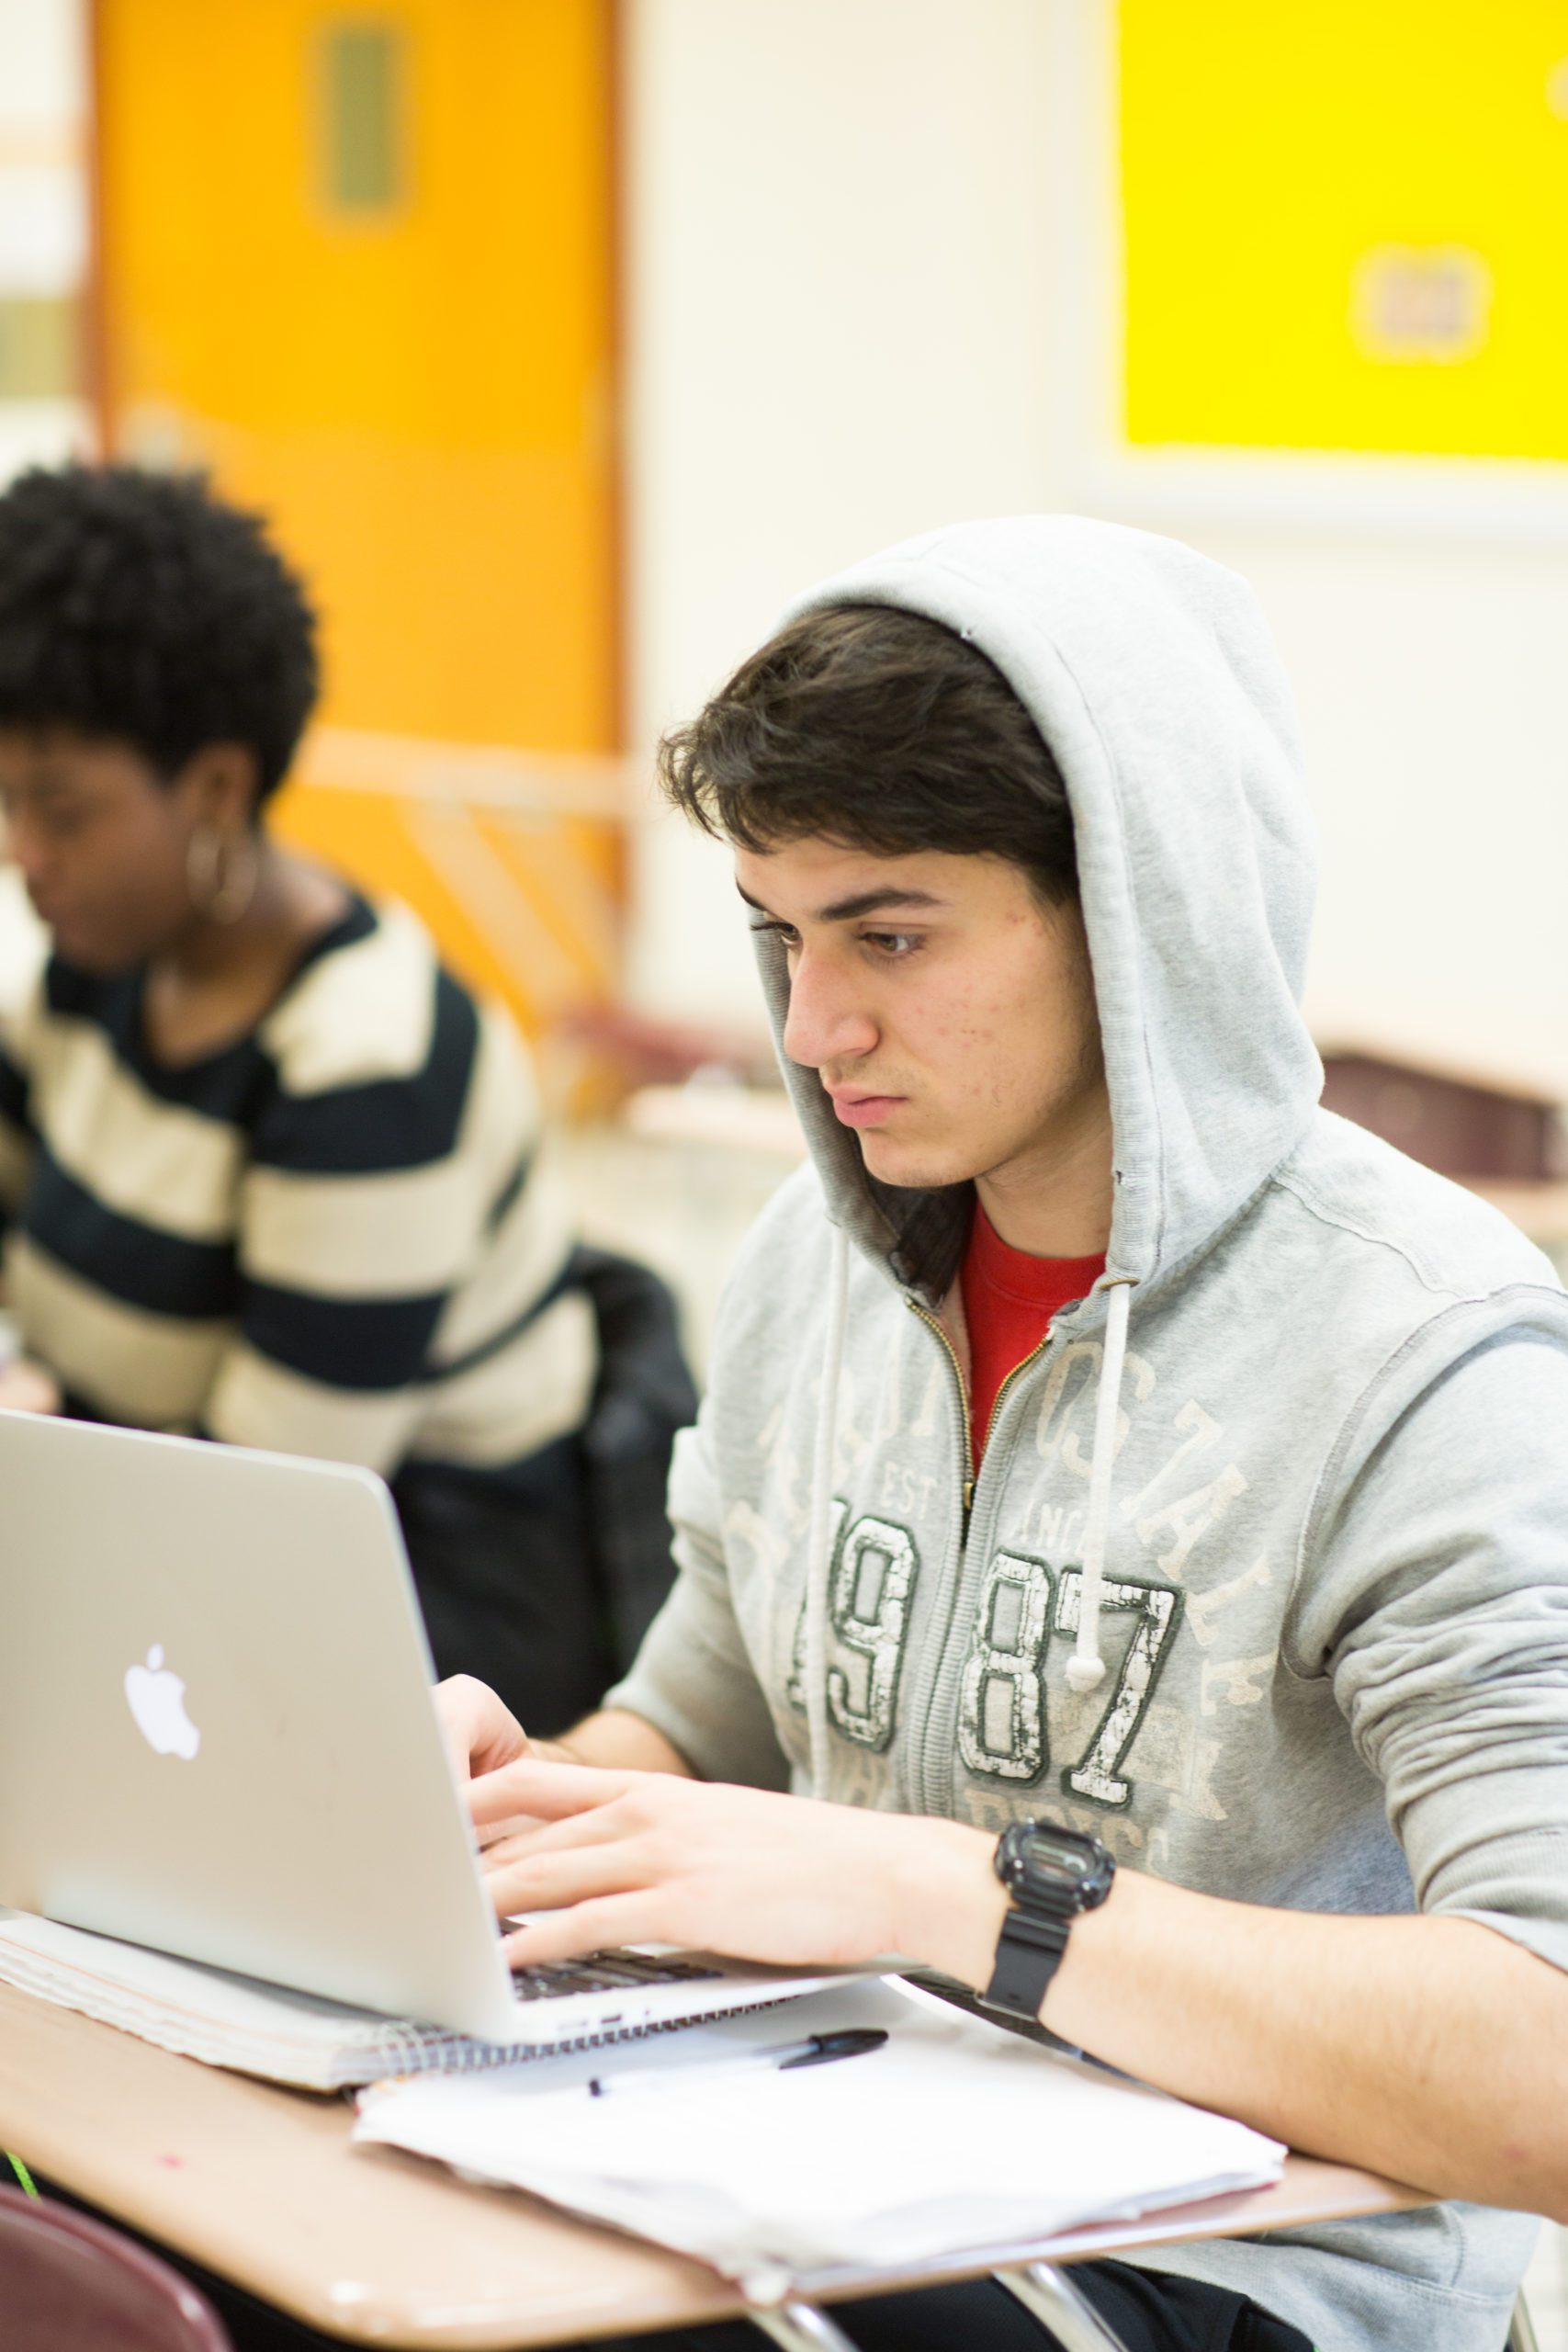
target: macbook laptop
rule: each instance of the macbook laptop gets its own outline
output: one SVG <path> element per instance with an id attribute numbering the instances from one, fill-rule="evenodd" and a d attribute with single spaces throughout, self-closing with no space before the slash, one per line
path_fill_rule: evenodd
<path id="1" fill-rule="evenodd" d="M 496 2042 L 537 2046 L 642 2030 L 777 1999 L 846 1972 L 765 1970 L 700 1954 L 626 1951 L 510 1974 L 432 1694 L 433 1669 L 394 1509 L 383 1481 L 366 1470 L 66 1420 L 0 1412 L 0 1904 L 276 1984 Z"/>

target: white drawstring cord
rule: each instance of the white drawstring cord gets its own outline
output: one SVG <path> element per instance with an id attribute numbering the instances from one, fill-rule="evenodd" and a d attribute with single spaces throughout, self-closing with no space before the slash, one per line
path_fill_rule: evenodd
<path id="1" fill-rule="evenodd" d="M 1112 1469 L 1131 1300 L 1132 1278 L 1115 1278 L 1110 1292 L 1093 1438 L 1083 1578 L 1075 1649 L 1066 1668 L 1066 1679 L 1074 1692 L 1084 1693 L 1094 1690 L 1105 1677 L 1105 1665 L 1098 1648 Z"/>
<path id="2" fill-rule="evenodd" d="M 826 1690 L 827 1623 L 838 1394 L 847 1318 L 848 1239 L 841 1227 L 832 1227 L 827 1338 L 824 1349 L 813 1464 L 808 1537 L 805 1673 L 812 1796 L 825 1799 L 829 1775 L 829 1734 Z"/>

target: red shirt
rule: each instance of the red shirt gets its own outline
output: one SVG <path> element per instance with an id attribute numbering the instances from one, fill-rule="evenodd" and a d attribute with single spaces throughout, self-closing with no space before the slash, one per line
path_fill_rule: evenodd
<path id="1" fill-rule="evenodd" d="M 977 1473 L 997 1396 L 1009 1374 L 1043 1343 L 1054 1316 L 1065 1306 L 1085 1296 L 1105 1268 L 1104 1254 L 1077 1259 L 1041 1258 L 1010 1247 L 998 1235 L 977 1202 L 961 1276 L 963 1302 L 972 1356 L 971 1401 L 973 1463 Z"/>

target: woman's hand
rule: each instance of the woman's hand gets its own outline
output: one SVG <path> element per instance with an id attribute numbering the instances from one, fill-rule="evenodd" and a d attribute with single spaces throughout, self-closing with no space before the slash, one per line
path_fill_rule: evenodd
<path id="1" fill-rule="evenodd" d="M 63 1401 L 58 1382 L 44 1367 L 23 1356 L 16 1356 L 0 1364 L 0 1408 L 51 1416 L 60 1414 Z"/>
<path id="2" fill-rule="evenodd" d="M 555 1961 L 625 1943 L 661 1942 L 784 1965 L 856 1964 L 897 1952 L 978 1984 L 987 1981 L 1007 1898 L 990 1866 L 993 1837 L 956 1823 L 857 1809 L 663 1774 L 605 1770 L 524 1758 L 474 1783 L 468 1796 L 480 1832 L 526 1815 L 540 1826 L 499 1836 L 484 1853 L 484 1871 L 498 1913 L 554 1912 L 509 1935 L 505 1947 L 513 1965 Z"/>

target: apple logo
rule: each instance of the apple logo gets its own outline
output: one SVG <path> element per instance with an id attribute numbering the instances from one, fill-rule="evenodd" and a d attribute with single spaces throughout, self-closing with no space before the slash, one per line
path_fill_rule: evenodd
<path id="1" fill-rule="evenodd" d="M 196 1758 L 200 1743 L 201 1733 L 189 1718 L 184 1704 L 185 1683 L 179 1676 L 164 1667 L 164 1647 L 156 1643 L 149 1649 L 146 1665 L 132 1665 L 123 1677 L 127 1700 L 138 1727 L 156 1753 L 176 1755 L 186 1761 Z"/>

